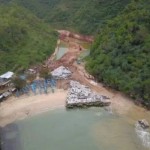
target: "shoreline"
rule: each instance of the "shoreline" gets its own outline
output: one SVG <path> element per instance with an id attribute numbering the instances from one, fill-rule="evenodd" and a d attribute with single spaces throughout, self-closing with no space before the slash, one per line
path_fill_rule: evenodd
<path id="1" fill-rule="evenodd" d="M 60 89 L 62 90 L 58 89 L 60 90 L 56 90 L 55 93 L 41 94 L 37 95 L 27 96 L 26 97 L 22 96 L 18 98 L 14 97 L 10 97 L 7 101 L 1 103 L 0 106 L 0 126 L 3 127 L 18 120 L 20 120 L 36 115 L 58 108 L 65 108 L 65 102 L 67 95 L 67 91 Z"/>
<path id="2" fill-rule="evenodd" d="M 59 108 L 65 108 L 65 106 L 68 90 L 58 89 L 53 93 L 43 94 L 27 96 L 21 96 L 18 98 L 14 97 L 10 97 L 7 101 L 2 102 L 0 105 L 0 127 L 3 127 L 18 120 L 22 120 L 39 114 Z M 91 86 L 89 87 L 93 89 L 92 90 L 96 91 L 100 94 L 107 96 L 110 98 L 111 103 L 110 107 L 114 113 L 116 113 L 120 115 L 128 115 L 137 110 L 140 116 L 138 118 L 138 114 L 136 117 L 137 120 L 141 117 L 140 119 L 144 117 L 145 116 L 145 112 L 150 112 L 141 107 L 136 105 L 127 97 L 122 93 L 117 91 L 107 89 L 101 85 L 103 84 L 99 84 L 95 86 Z"/>

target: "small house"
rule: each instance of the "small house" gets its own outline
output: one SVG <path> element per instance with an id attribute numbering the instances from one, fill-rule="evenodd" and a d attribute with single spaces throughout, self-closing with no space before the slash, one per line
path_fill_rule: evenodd
<path id="1" fill-rule="evenodd" d="M 0 76 L 0 89 L 4 89 L 5 87 L 9 87 L 11 84 L 11 79 L 14 74 L 15 73 L 9 71 L 4 74 Z"/>

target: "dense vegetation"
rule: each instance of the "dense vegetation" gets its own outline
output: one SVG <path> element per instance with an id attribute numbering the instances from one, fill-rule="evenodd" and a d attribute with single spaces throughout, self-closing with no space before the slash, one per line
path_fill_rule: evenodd
<path id="1" fill-rule="evenodd" d="M 28 11 L 21 7 L 19 7 L 15 5 L 10 5 L 8 4 L 7 6 L 1 5 L 0 8 L 0 73 L 2 73 L 9 70 L 16 71 L 18 70 L 18 68 L 22 70 L 27 68 L 31 65 L 36 63 L 41 62 L 52 53 L 55 48 L 55 46 L 57 38 L 56 33 L 46 24 Z"/>
<path id="2" fill-rule="evenodd" d="M 149 91 L 150 87 L 150 31 L 150 0 L 126 0 L 51 0 L 0 0 L 0 67 L 0 73 L 9 70 L 15 71 L 19 68 L 23 69 L 27 68 L 31 65 L 40 62 L 53 52 L 56 41 L 56 33 L 50 28 L 52 27 L 56 29 L 60 28 L 74 30 L 74 31 L 86 34 L 92 34 L 99 33 L 97 38 L 92 47 L 90 57 L 88 58 L 86 67 L 88 71 L 96 77 L 99 81 L 103 81 L 106 85 L 110 86 L 127 94 L 136 99 L 140 100 L 142 103 L 150 108 L 150 95 Z M 50 23 L 48 25 L 44 22 Z"/>
<path id="3" fill-rule="evenodd" d="M 65 28 L 77 31 L 81 33 L 88 34 L 92 34 L 96 32 L 106 21 L 107 20 L 112 18 L 122 11 L 124 8 L 131 0 L 0 0 L 6 3 L 6 1 L 10 2 L 10 1 L 22 6 L 33 12 L 35 15 L 49 23 L 55 28 Z"/>
<path id="4" fill-rule="evenodd" d="M 150 108 L 150 0 L 134 0 L 131 4 L 127 6 L 123 13 L 110 21 L 108 23 L 101 31 L 93 45 L 90 56 L 87 63 L 87 70 L 96 77 L 99 81 L 103 81 L 107 85 L 119 90 L 142 102 L 145 105 Z"/>

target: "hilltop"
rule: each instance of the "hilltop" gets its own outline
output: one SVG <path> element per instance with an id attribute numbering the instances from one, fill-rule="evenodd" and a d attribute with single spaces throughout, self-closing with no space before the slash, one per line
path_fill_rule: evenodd
<path id="1" fill-rule="evenodd" d="M 107 20 L 111 19 L 121 13 L 125 7 L 131 0 L 41 0 L 4 0 L 0 0 L 3 2 L 8 3 L 12 2 L 26 8 L 26 9 L 30 10 L 33 14 L 42 19 L 51 25 L 55 28 L 60 29 L 66 29 L 81 33 L 82 34 L 94 34 L 98 32 L 101 27 L 105 24 Z"/>

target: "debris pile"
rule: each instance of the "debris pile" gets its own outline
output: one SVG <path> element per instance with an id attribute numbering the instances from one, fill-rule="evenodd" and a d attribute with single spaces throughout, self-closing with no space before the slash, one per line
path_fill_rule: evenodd
<path id="1" fill-rule="evenodd" d="M 60 67 L 51 72 L 52 76 L 56 79 L 66 79 L 71 75 L 71 71 L 67 68 L 63 67 L 65 66 L 60 66 Z"/>
<path id="2" fill-rule="evenodd" d="M 79 82 L 75 81 L 71 81 L 70 83 L 70 87 L 67 98 L 66 102 L 66 106 L 67 108 L 82 107 L 99 106 L 106 106 L 110 105 L 111 102 L 107 99 L 97 93 L 90 91 L 92 90 L 88 87 L 80 84 Z"/>
<path id="3" fill-rule="evenodd" d="M 4 92 L 4 93 L 0 95 L 0 101 L 1 101 L 5 98 L 9 97 L 12 93 L 8 91 Z"/>

